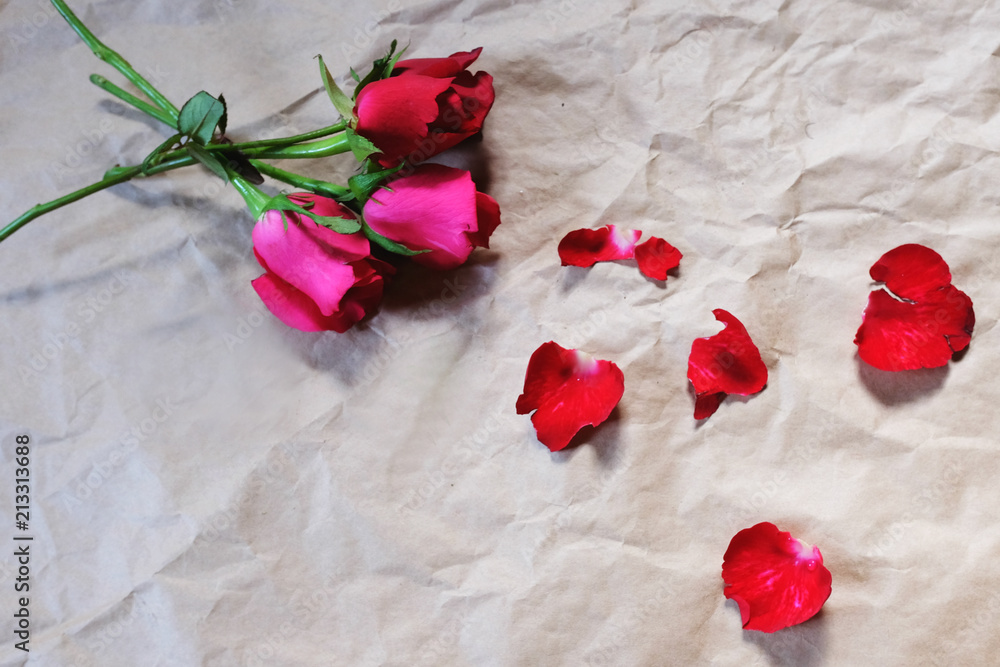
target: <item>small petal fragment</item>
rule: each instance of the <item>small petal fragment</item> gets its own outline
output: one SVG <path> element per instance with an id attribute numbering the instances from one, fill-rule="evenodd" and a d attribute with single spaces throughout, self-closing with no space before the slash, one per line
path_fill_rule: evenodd
<path id="1" fill-rule="evenodd" d="M 679 250 L 661 238 L 653 237 L 636 246 L 634 254 L 640 271 L 649 278 L 663 281 L 667 280 L 667 272 L 678 266 L 683 256 Z"/>
<path id="2" fill-rule="evenodd" d="M 889 371 L 911 370 L 944 366 L 959 351 L 968 347 L 975 322 L 972 301 L 965 293 L 952 286 L 949 267 L 935 251 L 917 244 L 907 244 L 888 251 L 870 269 L 871 278 L 884 283 L 884 288 L 871 293 L 855 340 L 860 358 L 876 368 Z"/>
<path id="3" fill-rule="evenodd" d="M 725 583 L 724 596 L 738 603 L 744 629 L 772 632 L 804 622 L 816 614 L 830 596 L 832 589 L 832 575 L 823 564 L 822 556 L 817 546 L 810 547 L 767 521 L 741 531 L 734 536 L 724 556 L 722 575 Z"/>
<path id="4" fill-rule="evenodd" d="M 761 358 L 758 348 L 754 344 L 745 328 L 739 320 L 725 310 L 717 309 L 712 311 L 717 320 L 727 325 L 724 330 L 713 336 L 694 340 L 689 358 L 688 377 L 696 391 L 695 419 L 704 419 L 714 414 L 726 394 L 750 395 L 761 391 L 767 383 L 767 369 Z"/>
<path id="5" fill-rule="evenodd" d="M 568 350 L 551 341 L 540 346 L 531 356 L 526 373 L 523 392 L 517 400 L 516 408 L 517 414 L 526 414 L 535 410 L 532 420 L 539 440 L 553 452 L 565 448 L 576 433 L 586 425 L 596 426 L 604 422 L 618 403 L 624 392 L 624 380 L 622 371 L 611 361 L 597 360 L 577 350 Z"/>
<path id="6" fill-rule="evenodd" d="M 563 266 L 589 267 L 598 262 L 634 258 L 636 245 L 641 234 L 641 230 L 618 230 L 614 224 L 598 229 L 580 229 L 569 232 L 559 243 L 558 252 Z"/>

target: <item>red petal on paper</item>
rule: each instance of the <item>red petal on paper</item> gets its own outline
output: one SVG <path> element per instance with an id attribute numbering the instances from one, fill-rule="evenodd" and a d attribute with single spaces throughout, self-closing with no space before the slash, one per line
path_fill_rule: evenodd
<path id="1" fill-rule="evenodd" d="M 695 419 L 705 419 L 714 413 L 726 394 L 750 395 L 761 391 L 767 383 L 767 369 L 761 358 L 758 348 L 754 344 L 742 323 L 730 313 L 720 308 L 712 311 L 717 320 L 727 325 L 723 331 L 711 337 L 696 339 L 692 345 L 688 368 L 688 379 L 692 382 L 697 394 L 695 412 Z"/>
<path id="2" fill-rule="evenodd" d="M 951 275 L 948 265 L 938 253 L 931 249 L 917 244 L 907 244 L 898 247 L 884 254 L 870 269 L 870 275 L 874 280 L 885 283 L 886 288 L 901 298 L 913 300 L 918 300 L 927 293 L 951 285 Z"/>
<path id="3" fill-rule="evenodd" d="M 569 232 L 559 243 L 558 252 L 563 266 L 589 267 L 598 262 L 634 258 L 636 244 L 641 234 L 641 230 L 618 230 L 614 224 L 598 229 L 580 229 Z"/>
<path id="4" fill-rule="evenodd" d="M 804 622 L 816 614 L 830 596 L 832 579 L 830 571 L 823 565 L 822 555 L 817 547 L 809 547 L 785 532 L 780 531 L 774 524 L 764 522 L 739 532 L 732 539 L 724 557 L 722 576 L 725 582 L 724 595 L 738 604 L 744 629 L 772 632 Z"/>
<path id="5" fill-rule="evenodd" d="M 885 283 L 885 288 L 905 300 L 896 299 L 885 289 L 872 292 L 855 339 L 860 359 L 881 370 L 896 371 L 939 367 L 948 363 L 956 352 L 964 349 L 969 345 L 975 322 L 972 300 L 967 295 L 950 284 L 950 269 L 938 253 L 921 245 L 907 244 L 887 252 L 871 267 L 872 278 Z"/>
<path id="6" fill-rule="evenodd" d="M 653 237 L 635 247 L 634 255 L 640 271 L 646 276 L 656 280 L 667 280 L 667 272 L 678 266 L 683 256 L 681 252 L 661 238 Z"/>
<path id="7" fill-rule="evenodd" d="M 872 292 L 855 340 L 860 358 L 875 368 L 890 371 L 912 370 L 939 367 L 948 363 L 956 352 L 968 347 L 975 321 L 971 299 L 955 287 L 949 285 L 927 295 L 915 303 L 896 300 L 884 290 Z"/>
<path id="8" fill-rule="evenodd" d="M 624 391 L 623 373 L 613 362 L 595 359 L 577 350 L 568 350 L 551 341 L 540 346 L 531 356 L 526 373 L 523 392 L 517 400 L 516 410 L 519 415 L 534 411 L 532 419 L 539 440 L 553 452 L 565 448 L 576 433 L 586 425 L 596 426 L 604 422 L 621 399 Z"/>

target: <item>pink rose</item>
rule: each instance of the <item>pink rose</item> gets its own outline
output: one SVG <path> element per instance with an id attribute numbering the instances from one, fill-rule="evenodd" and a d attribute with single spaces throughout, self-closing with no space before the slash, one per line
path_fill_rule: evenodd
<path id="1" fill-rule="evenodd" d="M 387 187 L 377 191 L 365 205 L 363 213 L 367 223 L 374 231 L 413 250 L 430 250 L 412 257 L 416 262 L 438 270 L 454 269 L 464 263 L 475 247 L 489 247 L 489 238 L 501 221 L 499 206 L 492 197 L 477 191 L 468 171 L 435 164 L 424 164 L 413 169 L 411 174 L 391 181 Z"/>
<path id="2" fill-rule="evenodd" d="M 381 300 L 385 280 L 395 271 L 391 266 L 371 256 L 369 242 L 362 233 L 341 234 L 318 225 L 310 218 L 292 211 L 285 211 L 269 210 L 255 225 L 252 234 L 255 255 L 266 273 L 253 281 L 252 285 L 269 310 L 286 325 L 305 331 L 333 330 L 342 333 L 376 309 Z M 288 198 L 319 216 L 353 219 L 354 214 L 334 200 L 313 194 L 295 194 Z"/>
<path id="3" fill-rule="evenodd" d="M 395 166 L 405 159 L 412 163 L 419 162 L 441 152 L 480 131 L 494 100 L 493 77 L 485 72 L 470 73 L 466 70 L 479 56 L 481 47 L 471 52 L 458 52 L 446 58 L 416 59 L 398 62 L 389 78 L 375 81 L 364 87 L 357 96 L 354 112 L 357 120 L 355 130 L 381 150 L 377 160 L 385 167 Z"/>

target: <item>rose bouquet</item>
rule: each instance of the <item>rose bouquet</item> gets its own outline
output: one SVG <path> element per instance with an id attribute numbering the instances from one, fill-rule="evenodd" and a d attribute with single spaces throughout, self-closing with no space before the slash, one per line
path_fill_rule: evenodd
<path id="1" fill-rule="evenodd" d="M 338 86 L 322 59 L 318 58 L 323 85 L 341 120 L 311 132 L 273 139 L 235 142 L 227 136 L 228 109 L 224 97 L 201 91 L 178 108 L 117 53 L 101 42 L 61 0 L 51 2 L 97 57 L 111 65 L 139 90 L 144 99 L 95 74 L 92 83 L 169 127 L 172 133 L 138 165 L 112 167 L 100 181 L 52 201 L 37 205 L 0 230 L 0 241 L 43 214 L 120 183 L 199 163 L 234 188 L 243 198 L 256 222 L 252 234 L 254 254 L 265 272 L 251 284 L 270 311 L 288 326 L 307 331 L 332 330 L 342 333 L 377 309 L 397 264 L 407 258 L 435 270 L 449 270 L 464 264 L 475 247 L 488 247 L 490 236 L 501 222 L 498 202 L 477 190 L 468 171 L 423 162 L 479 132 L 494 102 L 493 78 L 486 72 L 469 72 L 482 50 L 455 53 L 447 57 L 402 60 L 395 41 L 364 77 L 351 70 L 355 86 L 350 96 Z M 275 167 L 270 160 L 323 158 L 339 154 L 353 154 L 359 169 L 343 186 Z M 265 176 L 300 190 L 271 196 L 259 188 Z"/>

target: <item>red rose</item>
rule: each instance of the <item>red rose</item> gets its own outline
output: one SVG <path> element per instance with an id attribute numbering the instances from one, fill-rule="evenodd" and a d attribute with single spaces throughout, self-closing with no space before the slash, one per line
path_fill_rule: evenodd
<path id="1" fill-rule="evenodd" d="M 386 277 L 395 272 L 389 264 L 371 257 L 369 241 L 361 233 L 341 234 L 318 225 L 308 217 L 295 212 L 270 210 L 258 221 L 252 232 L 255 255 L 267 273 L 252 281 L 252 285 L 269 310 L 288 326 L 305 331 L 333 330 L 342 333 L 376 309 L 381 300 Z M 334 200 L 311 194 L 295 194 L 288 198 L 319 216 L 353 219 L 354 215 Z"/>
<path id="2" fill-rule="evenodd" d="M 398 62 L 389 78 L 375 81 L 365 86 L 358 94 L 354 110 L 357 133 L 370 141 L 383 152 L 376 157 L 384 167 L 393 167 L 404 159 L 417 163 L 441 152 L 480 131 L 494 100 L 493 77 L 485 72 L 470 73 L 466 70 L 480 55 L 481 47 L 471 52 L 460 52 L 444 58 L 406 60 Z"/>
<path id="3" fill-rule="evenodd" d="M 427 164 L 416 167 L 410 175 L 392 180 L 389 186 L 376 192 L 364 207 L 364 219 L 374 231 L 413 250 L 430 250 L 412 257 L 415 262 L 440 270 L 454 269 L 464 263 L 475 247 L 488 247 L 490 235 L 500 223 L 500 211 L 497 202 L 486 194 L 477 191 L 469 172 L 437 164 Z"/>

